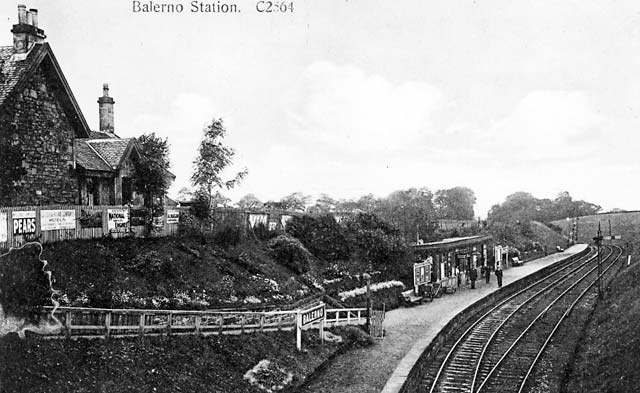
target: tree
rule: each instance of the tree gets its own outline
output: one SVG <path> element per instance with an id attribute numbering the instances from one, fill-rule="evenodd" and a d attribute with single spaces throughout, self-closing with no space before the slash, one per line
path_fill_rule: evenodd
<path id="1" fill-rule="evenodd" d="M 244 196 L 237 202 L 237 206 L 242 209 L 257 209 L 262 207 L 263 206 L 263 202 L 262 202 L 253 194 L 248 194 Z"/>
<path id="2" fill-rule="evenodd" d="M 295 192 L 291 194 L 282 198 L 280 202 L 281 202 L 284 209 L 289 210 L 299 211 L 301 212 L 305 211 L 307 205 L 311 197 L 300 192 Z"/>
<path id="3" fill-rule="evenodd" d="M 217 191 L 213 197 L 212 200 L 212 206 L 215 207 L 224 206 L 222 207 L 227 207 L 231 199 L 225 196 L 218 191 Z"/>
<path id="4" fill-rule="evenodd" d="M 142 193 L 145 206 L 151 209 L 153 214 L 162 211 L 162 203 L 158 203 L 164 196 L 172 181 L 172 176 L 169 171 L 170 163 L 168 158 L 169 152 L 169 147 L 167 139 L 163 139 L 152 133 L 143 135 L 135 139 L 140 158 L 134 165 L 134 172 L 133 181 L 134 189 Z"/>
<path id="5" fill-rule="evenodd" d="M 474 211 L 473 207 L 476 201 L 475 193 L 470 189 L 466 187 L 455 187 L 450 189 L 438 190 L 435 194 L 434 202 L 438 217 L 442 219 L 465 220 L 469 220 L 474 219 Z"/>
<path id="6" fill-rule="evenodd" d="M 195 194 L 193 190 L 187 187 L 184 187 L 179 190 L 176 198 L 178 202 L 189 202 L 193 200 L 195 196 Z"/>
<path id="7" fill-rule="evenodd" d="M 432 230 L 430 223 L 435 217 L 435 212 L 432 200 L 434 196 L 429 189 L 425 188 L 409 188 L 411 189 L 395 191 L 387 197 L 379 201 L 375 209 L 375 213 L 388 222 L 394 224 L 404 235 L 408 239 L 415 240 L 417 236 L 426 237 Z"/>
<path id="8" fill-rule="evenodd" d="M 246 168 L 239 172 L 232 178 L 228 180 L 223 180 L 222 175 L 223 170 L 230 166 L 235 154 L 235 150 L 224 145 L 223 142 L 226 132 L 222 119 L 213 119 L 203 130 L 204 135 L 202 140 L 198 149 L 198 156 L 194 162 L 194 171 L 191 178 L 192 184 L 202 190 L 208 198 L 209 206 L 213 204 L 216 191 L 223 188 L 230 189 L 236 185 L 246 176 L 248 172 Z"/>
<path id="9" fill-rule="evenodd" d="M 315 205 L 311 206 L 307 209 L 309 213 L 318 214 L 326 214 L 335 212 L 339 203 L 338 201 L 332 198 L 328 195 L 323 193 L 316 199 Z"/>

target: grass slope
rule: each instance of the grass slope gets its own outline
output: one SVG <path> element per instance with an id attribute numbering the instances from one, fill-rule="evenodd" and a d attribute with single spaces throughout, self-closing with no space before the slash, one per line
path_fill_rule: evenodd
<path id="1" fill-rule="evenodd" d="M 590 216 L 579 217 L 578 230 L 579 241 L 585 243 L 592 243 L 593 236 L 596 236 L 599 222 L 604 236 L 609 235 L 609 220 L 611 223 L 612 234 L 622 235 L 622 240 L 613 243 L 625 247 L 625 249 L 633 254 L 637 254 L 638 250 L 633 250 L 633 244 L 637 244 L 640 240 L 640 212 L 622 212 L 618 213 L 607 213 Z M 551 223 L 562 228 L 562 233 L 568 236 L 570 229 L 571 221 L 563 220 L 558 220 Z"/>
<path id="2" fill-rule="evenodd" d="M 636 262 L 631 267 L 624 270 L 613 282 L 611 289 L 604 301 L 598 304 L 586 329 L 585 338 L 580 344 L 573 369 L 562 389 L 566 392 L 590 392 L 607 393 L 638 392 L 640 385 L 640 335 L 640 270 L 640 264 Z"/>
<path id="3" fill-rule="evenodd" d="M 266 304 L 287 304 L 313 293 L 313 274 L 301 275 L 275 260 L 266 242 L 248 241 L 226 248 L 185 238 L 154 239 L 82 240 L 46 244 L 43 255 L 53 273 L 54 287 L 62 292 L 62 305 L 101 307 L 204 309 L 208 308 L 262 306 Z"/>
<path id="4" fill-rule="evenodd" d="M 111 340 L 45 340 L 34 337 L 20 339 L 15 335 L 0 337 L 0 393 L 41 392 L 194 392 L 253 393 L 261 391 L 242 377 L 264 358 L 274 362 L 282 369 L 293 374 L 291 385 L 297 385 L 329 356 L 338 349 L 340 345 L 328 343 L 321 344 L 316 330 L 303 334 L 303 352 L 298 352 L 295 346 L 295 332 L 286 332 L 263 334 L 258 333 L 239 336 L 210 336 L 154 337 Z"/>

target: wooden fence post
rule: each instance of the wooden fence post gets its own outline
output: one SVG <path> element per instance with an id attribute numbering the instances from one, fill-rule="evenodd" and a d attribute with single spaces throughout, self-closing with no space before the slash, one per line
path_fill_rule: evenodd
<path id="1" fill-rule="evenodd" d="M 264 333 L 264 315 L 263 313 L 260 317 L 260 332 L 263 333 Z"/>
<path id="2" fill-rule="evenodd" d="M 141 313 L 139 316 L 139 336 L 142 337 L 144 336 L 145 319 L 145 313 Z"/>
<path id="3" fill-rule="evenodd" d="M 110 336 L 111 315 L 111 312 L 107 312 L 105 316 L 105 339 L 108 339 Z"/>
<path id="4" fill-rule="evenodd" d="M 171 335 L 172 318 L 172 314 L 170 311 L 167 316 L 167 335 Z"/>
<path id="5" fill-rule="evenodd" d="M 201 315 L 199 314 L 198 313 L 195 317 L 195 330 L 196 334 L 200 335 L 201 333 Z"/>
<path id="6" fill-rule="evenodd" d="M 245 318 L 244 314 L 242 314 L 241 319 L 241 334 L 244 334 L 245 322 Z"/>
<path id="7" fill-rule="evenodd" d="M 220 315 L 219 330 L 219 335 L 221 335 L 223 334 L 224 320 L 224 315 Z"/>
<path id="8" fill-rule="evenodd" d="M 71 337 L 72 320 L 72 315 L 71 311 L 67 311 L 65 314 L 65 334 L 68 339 Z"/>

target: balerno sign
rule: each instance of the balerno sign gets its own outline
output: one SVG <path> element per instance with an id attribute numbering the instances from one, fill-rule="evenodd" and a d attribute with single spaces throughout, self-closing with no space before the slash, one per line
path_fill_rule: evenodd
<path id="1" fill-rule="evenodd" d="M 319 330 L 320 336 L 323 341 L 323 337 L 324 325 L 326 312 L 326 306 L 323 302 L 318 305 L 305 310 L 299 310 L 297 315 L 296 340 L 296 345 L 298 350 L 301 351 L 302 349 L 302 327 L 310 325 L 320 322 Z"/>
<path id="2" fill-rule="evenodd" d="M 320 320 L 324 320 L 325 316 L 325 305 L 324 303 L 317 306 L 307 310 L 303 310 L 301 313 L 301 327 L 308 325 Z"/>

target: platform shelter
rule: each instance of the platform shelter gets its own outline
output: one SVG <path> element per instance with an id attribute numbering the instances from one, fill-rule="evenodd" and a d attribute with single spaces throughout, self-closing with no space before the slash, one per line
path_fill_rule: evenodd
<path id="1" fill-rule="evenodd" d="M 478 277 L 480 277 L 480 268 L 488 264 L 494 269 L 493 263 L 494 259 L 494 242 L 492 237 L 487 235 L 476 236 L 449 238 L 438 241 L 413 245 L 414 250 L 420 260 L 426 260 L 430 257 L 432 258 L 431 275 L 431 283 L 439 283 L 446 287 L 453 286 L 458 286 L 456 282 L 457 278 L 456 272 L 458 272 L 462 283 L 466 283 L 469 272 L 473 269 L 477 269 Z"/>

